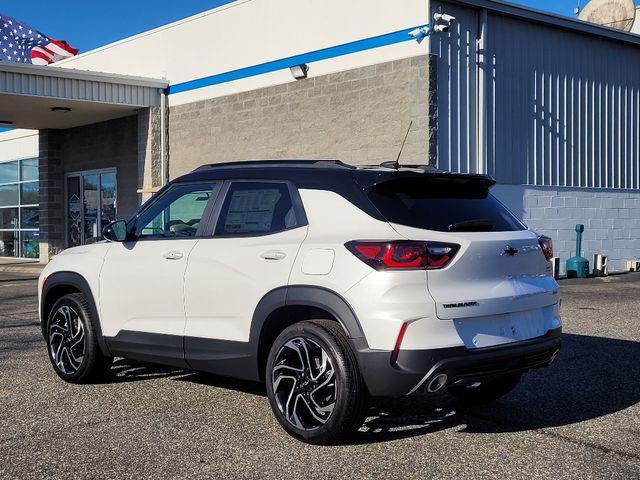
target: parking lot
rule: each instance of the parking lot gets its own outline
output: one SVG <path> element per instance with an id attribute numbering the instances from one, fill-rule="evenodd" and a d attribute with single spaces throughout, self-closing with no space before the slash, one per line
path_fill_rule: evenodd
<path id="1" fill-rule="evenodd" d="M 262 386 L 184 371 L 162 368 L 119 360 L 113 380 L 101 385 L 76 386 L 63 383 L 54 373 L 48 361 L 37 321 L 36 279 L 5 272 L 0 275 L 0 478 L 349 478 L 640 478 L 640 274 L 561 283 L 565 329 L 563 348 L 556 362 L 548 370 L 529 373 L 514 393 L 491 407 L 461 409 L 447 396 L 376 402 L 362 431 L 341 445 L 330 447 L 305 446 L 285 434 L 272 416 Z"/>

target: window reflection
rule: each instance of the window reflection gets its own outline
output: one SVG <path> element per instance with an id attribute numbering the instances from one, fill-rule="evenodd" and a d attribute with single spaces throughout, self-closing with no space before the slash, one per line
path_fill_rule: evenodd
<path id="1" fill-rule="evenodd" d="M 38 258 L 39 254 L 39 169 L 39 162 L 37 158 L 0 163 L 0 257 Z"/>

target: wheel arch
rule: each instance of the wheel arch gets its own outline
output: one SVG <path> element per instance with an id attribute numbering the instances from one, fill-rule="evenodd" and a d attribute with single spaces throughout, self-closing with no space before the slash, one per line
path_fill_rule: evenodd
<path id="1" fill-rule="evenodd" d="M 250 342 L 255 353 L 259 378 L 263 378 L 266 360 L 271 346 L 276 337 L 288 326 L 303 320 L 320 319 L 333 320 L 340 324 L 346 333 L 350 341 L 357 340 L 359 344 L 366 343 L 363 331 L 358 318 L 344 298 L 334 291 L 322 287 L 299 285 L 278 288 L 266 294 L 260 301 L 256 307 L 252 321 L 250 336 Z"/>
<path id="2" fill-rule="evenodd" d="M 70 293 L 82 293 L 85 297 L 90 306 L 92 315 L 97 321 L 95 326 L 97 339 L 100 349 L 104 355 L 111 356 L 102 334 L 100 320 L 97 309 L 97 305 L 92 291 L 87 280 L 81 275 L 75 272 L 62 271 L 51 274 L 45 281 L 43 285 L 40 304 L 40 311 L 41 325 L 43 336 L 46 336 L 46 330 L 48 318 L 51 309 L 56 301 L 63 296 Z"/>

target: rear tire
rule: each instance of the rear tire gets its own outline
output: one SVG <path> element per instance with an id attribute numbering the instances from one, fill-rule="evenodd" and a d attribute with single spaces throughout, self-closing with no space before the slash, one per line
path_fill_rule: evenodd
<path id="1" fill-rule="evenodd" d="M 49 358 L 56 373 L 65 381 L 78 384 L 91 383 L 101 380 L 114 359 L 103 356 L 97 341 L 96 327 L 98 320 L 92 317 L 90 305 L 84 295 L 80 293 L 64 295 L 54 304 L 48 315 L 46 331 L 46 341 Z"/>
<path id="2" fill-rule="evenodd" d="M 515 374 L 511 374 L 484 382 L 479 387 L 459 387 L 453 386 L 448 388 L 449 393 L 458 399 L 459 402 L 470 405 L 484 405 L 495 401 L 511 392 L 518 384 L 522 376 L 521 372 Z"/>
<path id="3" fill-rule="evenodd" d="M 323 445 L 336 443 L 340 439 L 358 429 L 363 424 L 367 396 L 355 355 L 342 328 L 338 323 L 328 320 L 311 320 L 294 324 L 283 331 L 273 343 L 268 357 L 265 376 L 268 398 L 274 414 L 281 425 L 289 434 L 304 442 Z"/>

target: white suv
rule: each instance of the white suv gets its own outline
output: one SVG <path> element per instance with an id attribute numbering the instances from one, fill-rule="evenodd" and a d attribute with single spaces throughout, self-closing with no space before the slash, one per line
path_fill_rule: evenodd
<path id="1" fill-rule="evenodd" d="M 488 402 L 512 391 L 525 371 L 550 364 L 560 347 L 559 294 L 548 261 L 553 254 L 550 240 L 531 232 L 488 192 L 495 182 L 487 176 L 446 173 L 423 167 L 353 167 L 334 161 L 241 162 L 202 167 L 168 184 L 128 221 L 115 221 L 104 230 L 105 242 L 68 249 L 53 259 L 44 270 L 39 282 L 40 318 L 52 365 L 62 379 L 81 384 L 95 379 L 119 356 L 256 381 L 264 381 L 273 413 L 287 432 L 310 443 L 328 443 L 361 425 L 368 396 L 396 396 L 432 393 L 444 388 L 464 402 Z"/>

